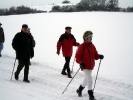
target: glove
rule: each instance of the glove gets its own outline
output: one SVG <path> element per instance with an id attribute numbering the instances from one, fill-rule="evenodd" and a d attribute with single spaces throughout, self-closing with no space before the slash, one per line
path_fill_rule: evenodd
<path id="1" fill-rule="evenodd" d="M 59 55 L 60 53 L 60 51 L 55 52 Z"/>
<path id="2" fill-rule="evenodd" d="M 104 59 L 104 56 L 103 55 L 99 55 L 99 56 L 100 59 Z"/>
<path id="3" fill-rule="evenodd" d="M 33 57 L 35 56 L 31 56 L 31 60 Z"/>
<path id="4" fill-rule="evenodd" d="M 80 63 L 80 68 L 85 68 L 85 67 L 84 63 Z"/>
<path id="5" fill-rule="evenodd" d="M 81 43 L 76 43 L 76 46 L 79 46 L 80 44 Z"/>

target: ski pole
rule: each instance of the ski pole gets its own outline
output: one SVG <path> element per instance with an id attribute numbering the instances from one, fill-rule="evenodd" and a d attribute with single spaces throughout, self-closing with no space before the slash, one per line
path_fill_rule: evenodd
<path id="1" fill-rule="evenodd" d="M 71 73 L 73 73 L 74 61 L 75 63 L 76 57 L 76 53 L 75 55 L 72 67 Z M 77 53 L 78 48 L 78 46 L 76 51 Z"/>
<path id="2" fill-rule="evenodd" d="M 80 68 L 79 68 L 76 73 L 68 84 L 65 89 L 62 93 L 63 95 L 64 93 L 65 92 L 67 88 L 70 84 L 78 72 L 79 72 Z"/>
<path id="3" fill-rule="evenodd" d="M 97 73 L 94 85 L 93 92 L 94 92 L 95 87 L 97 78 L 98 76 L 99 68 L 100 70 L 101 58 L 100 60 Z"/>
<path id="4" fill-rule="evenodd" d="M 11 79 L 12 81 L 12 78 L 15 66 L 16 61 L 16 57 L 15 60 L 12 73 L 10 81 Z"/>
<path id="5" fill-rule="evenodd" d="M 71 73 L 73 73 L 73 71 L 74 63 L 76 59 L 75 57 L 73 63 Z"/>

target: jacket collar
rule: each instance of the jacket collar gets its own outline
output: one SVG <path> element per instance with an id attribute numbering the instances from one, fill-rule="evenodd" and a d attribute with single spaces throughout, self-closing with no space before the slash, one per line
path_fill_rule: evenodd
<path id="1" fill-rule="evenodd" d="M 85 42 L 83 44 L 88 47 L 90 47 L 92 43 L 91 41 L 91 43 Z"/>
<path id="2" fill-rule="evenodd" d="M 71 32 L 70 34 L 65 32 L 66 35 L 69 36 L 70 36 Z"/>
<path id="3" fill-rule="evenodd" d="M 29 33 L 23 32 L 21 29 L 21 33 L 27 34 Z"/>
<path id="4" fill-rule="evenodd" d="M 92 44 L 92 42 L 88 43 L 89 42 L 84 42 L 84 44 L 88 45 Z"/>

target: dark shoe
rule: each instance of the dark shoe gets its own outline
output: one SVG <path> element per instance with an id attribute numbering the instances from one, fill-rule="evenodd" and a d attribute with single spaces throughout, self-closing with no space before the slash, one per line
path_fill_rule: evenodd
<path id="1" fill-rule="evenodd" d="M 90 97 L 89 100 L 96 100 L 95 97 Z"/>
<path id="2" fill-rule="evenodd" d="M 18 74 L 17 76 L 14 72 L 14 77 L 17 81 L 19 79 Z"/>
<path id="3" fill-rule="evenodd" d="M 92 90 L 88 90 L 89 98 L 89 100 L 96 100 L 93 94 L 93 91 Z"/>
<path id="4" fill-rule="evenodd" d="M 71 73 L 70 75 L 70 71 L 68 74 L 68 78 L 72 78 Z"/>
<path id="5" fill-rule="evenodd" d="M 30 83 L 30 81 L 28 80 L 23 80 L 23 82 Z"/>
<path id="6" fill-rule="evenodd" d="M 79 97 L 82 97 L 82 92 L 84 88 L 83 86 L 82 88 L 81 84 L 78 89 L 76 91 Z"/>
<path id="7" fill-rule="evenodd" d="M 62 70 L 61 74 L 63 75 L 67 75 L 68 74 L 64 71 L 66 70 Z"/>
<path id="8" fill-rule="evenodd" d="M 2 57 L 1 53 L 0 56 L 1 57 Z"/>

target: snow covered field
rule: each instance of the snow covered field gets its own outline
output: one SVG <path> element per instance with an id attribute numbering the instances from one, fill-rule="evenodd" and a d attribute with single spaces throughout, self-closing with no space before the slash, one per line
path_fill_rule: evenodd
<path id="1" fill-rule="evenodd" d="M 0 16 L 0 21 L 3 25 L 1 26 L 4 28 L 6 40 L 4 45 L 3 56 L 0 60 L 0 99 L 3 100 L 48 100 L 88 100 L 87 88 L 83 92 L 83 97 L 79 98 L 75 92 L 78 87 L 82 81 L 84 76 L 82 72 L 80 71 L 70 85 L 65 93 L 62 96 L 62 92 L 70 80 L 66 76 L 62 76 L 60 73 L 62 69 L 64 63 L 64 59 L 61 54 L 59 57 L 56 53 L 56 44 L 60 36 L 64 31 L 65 26 L 69 26 L 73 27 L 72 32 L 77 40 L 77 41 L 81 43 L 83 42 L 82 37 L 83 33 L 87 30 L 91 30 L 94 34 L 93 41 L 99 53 L 104 55 L 106 59 L 102 60 L 98 78 L 95 90 L 95 95 L 98 100 L 133 100 L 133 77 L 132 79 L 133 73 L 133 47 L 132 43 L 133 35 L 133 13 L 128 13 L 106 12 L 82 12 L 78 13 L 48 13 L 34 14 L 24 15 Z M 21 30 L 21 26 L 25 23 L 28 24 L 31 29 L 31 33 L 32 33 L 36 41 L 35 53 L 35 57 L 31 60 L 32 64 L 30 67 L 29 81 L 30 79 L 32 83 L 28 84 L 22 82 L 23 78 L 23 71 L 21 72 L 19 81 L 15 81 L 14 76 L 12 81 L 10 81 L 11 71 L 12 73 L 13 66 L 15 59 L 15 51 L 13 50 L 11 45 L 14 35 Z M 99 59 L 96 63 L 95 68 L 93 72 L 93 79 L 94 81 L 98 69 Z M 77 48 L 74 46 L 73 55 L 71 62 L 71 67 L 73 62 L 75 53 Z M 79 65 L 75 63 L 74 69 L 74 73 L 72 74 L 73 76 L 79 67 Z M 17 67 L 17 63 L 16 62 L 15 71 Z"/>

